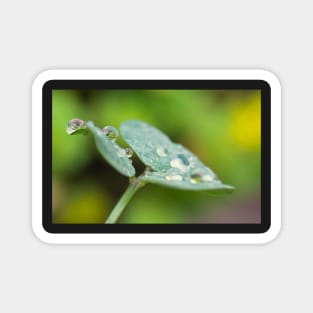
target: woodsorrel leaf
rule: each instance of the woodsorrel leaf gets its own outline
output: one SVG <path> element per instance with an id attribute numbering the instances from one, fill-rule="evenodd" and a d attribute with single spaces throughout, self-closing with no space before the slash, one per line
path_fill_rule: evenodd
<path id="1" fill-rule="evenodd" d="M 149 168 L 141 178 L 143 181 L 162 185 L 173 188 L 189 190 L 200 190 L 207 191 L 211 193 L 229 192 L 235 189 L 231 186 L 225 185 L 220 181 L 212 170 L 206 166 L 191 152 L 183 146 L 172 142 L 169 137 L 156 128 L 142 121 L 129 120 L 122 123 L 120 129 L 122 137 L 134 151 L 142 162 Z"/>
<path id="2" fill-rule="evenodd" d="M 114 137 L 110 136 L 114 131 L 112 126 L 106 127 L 104 131 L 94 125 L 93 122 L 90 121 L 86 123 L 86 127 L 94 137 L 97 149 L 105 160 L 114 168 L 121 174 L 125 176 L 131 177 L 135 175 L 135 168 L 134 168 L 127 152 L 122 148 L 115 142 Z M 108 136 L 106 135 L 106 131 L 108 132 Z"/>

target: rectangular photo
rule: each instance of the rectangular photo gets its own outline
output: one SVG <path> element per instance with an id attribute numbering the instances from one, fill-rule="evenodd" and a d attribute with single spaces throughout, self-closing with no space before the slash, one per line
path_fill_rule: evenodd
<path id="1" fill-rule="evenodd" d="M 49 79 L 42 87 L 42 203 L 41 220 L 44 231 L 51 235 L 74 234 L 101 235 L 132 234 L 265 234 L 271 226 L 271 87 L 265 80 L 257 79 L 220 80 L 212 79 L 189 79 L 98 79 L 90 80 Z"/>

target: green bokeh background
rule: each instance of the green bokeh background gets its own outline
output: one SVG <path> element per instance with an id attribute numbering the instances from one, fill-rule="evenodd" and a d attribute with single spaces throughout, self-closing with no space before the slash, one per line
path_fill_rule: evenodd
<path id="1" fill-rule="evenodd" d="M 171 189 L 156 185 L 148 184 L 134 196 L 121 218 L 119 223 L 260 223 L 260 171 L 261 167 L 260 150 L 260 134 L 261 104 L 260 91 L 199 90 L 54 90 L 52 97 L 52 145 L 53 201 L 52 206 L 54 223 L 103 223 L 110 212 L 127 187 L 129 179 L 119 174 L 104 161 L 96 149 L 92 136 L 69 136 L 66 132 L 66 123 L 73 118 L 79 118 L 86 121 L 91 120 L 100 128 L 110 124 L 118 129 L 121 122 L 128 119 L 137 119 L 147 122 L 163 131 L 174 141 L 182 144 L 198 156 L 201 161 L 215 172 L 223 182 L 236 187 L 235 192 L 229 195 L 210 196 L 203 192 L 186 191 Z M 138 176 L 145 168 L 135 155 L 133 162 Z M 125 143 L 119 136 L 118 143 L 126 148 Z"/>

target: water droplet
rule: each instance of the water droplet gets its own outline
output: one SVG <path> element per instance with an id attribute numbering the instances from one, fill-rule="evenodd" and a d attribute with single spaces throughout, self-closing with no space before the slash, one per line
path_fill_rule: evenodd
<path id="1" fill-rule="evenodd" d="M 182 162 L 185 166 L 189 166 L 190 164 L 189 159 L 188 161 L 188 157 L 183 154 L 178 154 L 177 156 Z"/>
<path id="2" fill-rule="evenodd" d="M 174 174 L 170 175 L 165 176 L 166 179 L 172 181 L 182 181 L 182 176 Z"/>
<path id="3" fill-rule="evenodd" d="M 182 154 L 180 154 L 176 156 L 178 157 L 170 161 L 171 168 L 172 167 L 178 169 L 184 172 L 188 171 L 189 166 L 190 164 L 188 158 Z"/>
<path id="4" fill-rule="evenodd" d="M 69 135 L 74 134 L 74 133 L 79 131 L 84 132 L 86 127 L 86 125 L 85 121 L 75 118 L 71 120 L 70 120 L 67 125 L 66 130 Z"/>
<path id="5" fill-rule="evenodd" d="M 195 184 L 205 182 L 210 182 L 214 180 L 214 177 L 211 175 L 207 173 L 195 172 L 190 175 L 190 179 L 191 183 Z"/>
<path id="6" fill-rule="evenodd" d="M 114 142 L 117 140 L 118 136 L 118 131 L 112 126 L 105 126 L 102 130 L 102 131 L 107 138 Z"/>
<path id="7" fill-rule="evenodd" d="M 133 156 L 133 150 L 129 148 L 125 148 L 125 150 L 124 150 L 126 154 L 127 157 L 130 158 Z"/>
<path id="8" fill-rule="evenodd" d="M 126 157 L 131 158 L 133 154 L 133 153 L 132 149 L 128 148 L 122 149 L 124 148 L 121 148 L 117 145 L 116 144 L 117 154 L 120 157 Z"/>
<path id="9" fill-rule="evenodd" d="M 163 147 L 160 146 L 156 148 L 156 152 L 159 156 L 163 157 L 167 156 L 167 149 Z"/>

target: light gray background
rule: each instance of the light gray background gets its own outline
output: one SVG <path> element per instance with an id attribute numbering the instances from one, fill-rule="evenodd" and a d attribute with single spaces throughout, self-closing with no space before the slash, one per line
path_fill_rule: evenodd
<path id="1" fill-rule="evenodd" d="M 0 10 L 1 161 L 0 166 L 1 191 L 0 228 L 1 234 L 0 277 L 1 291 L 0 312 L 8 312 L 146 312 L 312 312 L 312 237 L 313 233 L 312 182 L 312 46 L 312 10 L 310 1 L 162 1 L 133 1 L 52 1 L 1 1 Z M 270 244 L 251 246 L 100 246 L 55 246 L 44 244 L 35 238 L 31 230 L 31 83 L 38 72 L 51 68 L 265 68 L 277 74 L 283 86 L 283 228 L 278 238 Z"/>

